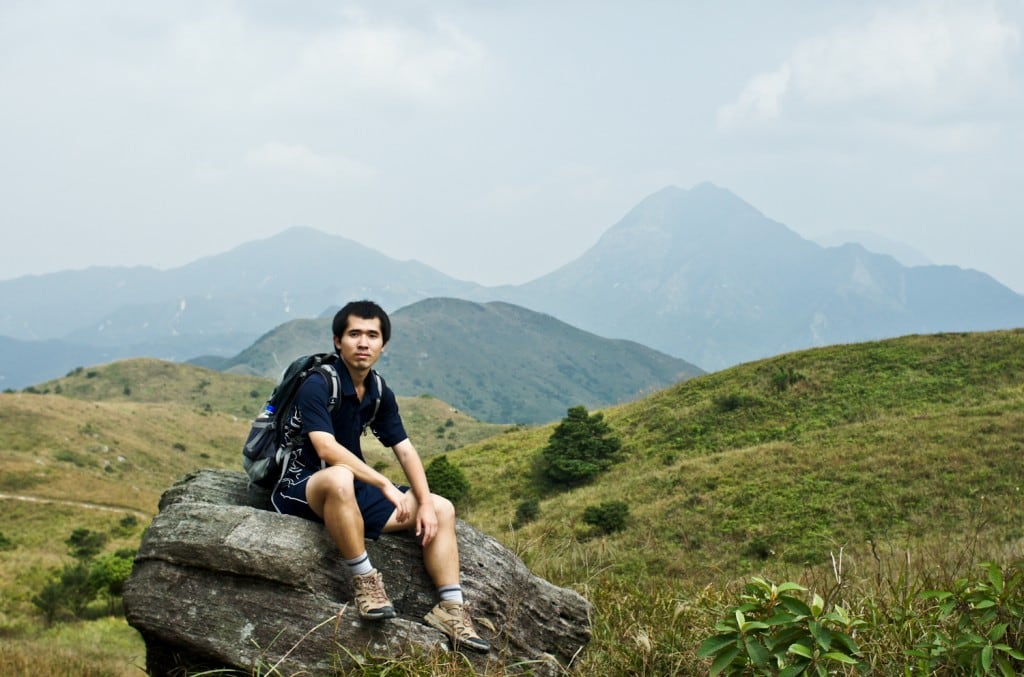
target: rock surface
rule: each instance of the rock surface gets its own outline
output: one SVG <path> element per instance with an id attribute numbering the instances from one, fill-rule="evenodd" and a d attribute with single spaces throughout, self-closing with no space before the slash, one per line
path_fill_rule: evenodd
<path id="1" fill-rule="evenodd" d="M 377 541 L 367 541 L 368 554 L 382 575 L 399 617 L 387 621 L 363 622 L 353 608 L 351 581 L 345 565 L 322 525 L 264 509 L 266 497 L 250 493 L 244 473 L 220 470 L 201 470 L 182 479 L 162 496 L 159 512 L 144 536 L 123 597 L 127 619 L 142 635 L 147 645 L 147 670 L 156 676 L 230 667 L 254 674 L 331 674 L 365 658 L 389 658 L 448 649 L 447 637 L 421 622 L 424 614 L 436 603 L 436 591 L 423 566 L 421 547 L 411 535 L 384 535 Z M 590 604 L 582 596 L 533 575 L 511 551 L 459 520 L 457 528 L 465 591 L 479 633 L 492 643 L 490 654 L 463 653 L 477 670 L 560 674 L 590 640 Z"/>

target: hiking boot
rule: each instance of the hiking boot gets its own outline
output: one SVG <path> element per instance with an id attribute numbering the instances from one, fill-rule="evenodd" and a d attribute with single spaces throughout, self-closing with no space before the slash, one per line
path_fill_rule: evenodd
<path id="1" fill-rule="evenodd" d="M 425 623 L 444 633 L 449 637 L 453 649 L 457 649 L 462 646 L 481 652 L 489 652 L 490 646 L 487 641 L 478 636 L 473 626 L 467 605 L 451 601 L 441 601 L 424 617 Z"/>
<path id="2" fill-rule="evenodd" d="M 382 576 L 378 570 L 374 569 L 369 574 L 353 577 L 355 592 L 355 602 L 360 616 L 365 619 L 374 620 L 393 618 L 397 616 L 384 588 Z"/>

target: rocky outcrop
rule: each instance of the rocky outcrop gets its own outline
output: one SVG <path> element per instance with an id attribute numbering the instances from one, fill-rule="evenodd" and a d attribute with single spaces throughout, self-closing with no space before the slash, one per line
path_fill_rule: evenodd
<path id="1" fill-rule="evenodd" d="M 128 622 L 140 632 L 147 645 L 147 670 L 155 676 L 229 667 L 254 674 L 331 674 L 364 659 L 384 659 L 449 649 L 447 637 L 422 623 L 422 616 L 436 603 L 436 593 L 423 565 L 421 548 L 412 535 L 386 535 L 367 544 L 369 554 L 382 575 L 399 617 L 384 622 L 361 621 L 353 606 L 351 581 L 344 563 L 321 525 L 263 509 L 265 498 L 250 493 L 243 473 L 220 470 L 202 470 L 185 477 L 162 496 L 159 510 L 142 541 L 123 599 Z M 576 592 L 555 586 L 531 573 L 517 557 L 494 540 L 460 521 L 457 527 L 463 574 L 462 584 L 479 631 L 493 645 L 490 654 L 464 653 L 477 670 L 558 674 L 568 667 L 590 639 L 590 604 Z"/>

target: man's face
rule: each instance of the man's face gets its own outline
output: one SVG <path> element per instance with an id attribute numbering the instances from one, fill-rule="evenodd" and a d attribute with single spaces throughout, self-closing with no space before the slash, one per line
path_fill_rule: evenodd
<path id="1" fill-rule="evenodd" d="M 335 346 L 339 351 L 343 361 L 351 368 L 359 370 L 370 369 L 379 358 L 383 350 L 384 345 L 379 318 L 368 319 L 350 315 L 343 335 L 334 337 Z"/>

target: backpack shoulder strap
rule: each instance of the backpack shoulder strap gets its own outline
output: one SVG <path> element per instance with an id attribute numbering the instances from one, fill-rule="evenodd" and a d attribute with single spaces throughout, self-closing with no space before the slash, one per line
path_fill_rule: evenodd
<path id="1" fill-rule="evenodd" d="M 372 374 L 377 388 L 377 397 L 375 397 L 373 411 L 368 421 L 364 424 L 362 432 L 365 434 L 366 430 L 371 426 L 375 419 L 377 413 L 379 409 L 381 400 L 383 395 L 383 380 L 375 370 L 372 370 Z"/>
<path id="2" fill-rule="evenodd" d="M 371 417 L 371 421 L 375 418 L 376 414 L 379 409 L 380 403 L 383 396 L 383 390 L 384 386 L 383 381 L 379 374 L 374 370 L 372 373 L 376 383 L 378 396 L 375 398 L 373 414 Z"/>
<path id="3" fill-rule="evenodd" d="M 329 390 L 328 411 L 331 412 L 335 409 L 339 401 L 341 388 L 340 376 L 336 366 L 330 362 L 324 362 L 316 366 L 314 370 L 321 373 L 328 385 Z"/>

